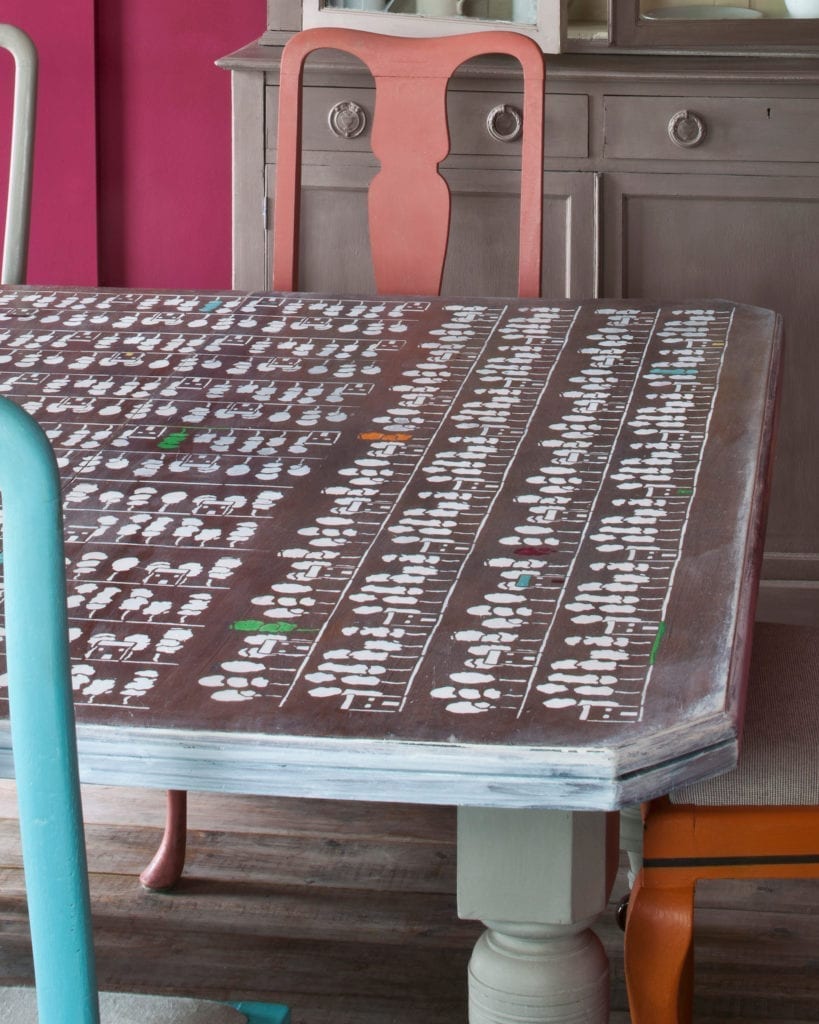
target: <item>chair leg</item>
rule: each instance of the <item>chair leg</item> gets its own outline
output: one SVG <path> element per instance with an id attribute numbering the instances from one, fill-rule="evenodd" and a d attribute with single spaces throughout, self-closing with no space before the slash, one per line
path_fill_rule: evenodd
<path id="1" fill-rule="evenodd" d="M 629 863 L 628 874 L 628 882 L 630 889 L 634 885 L 637 875 L 642 868 L 643 856 L 643 826 L 642 809 L 640 805 L 633 805 L 620 809 L 620 848 L 627 854 Z"/>
<path id="2" fill-rule="evenodd" d="M 630 898 L 625 940 L 625 972 L 632 1024 L 691 1024 L 693 985 L 693 931 L 694 881 L 678 888 L 665 888 L 646 886 L 642 872 L 637 879 Z"/>
<path id="3" fill-rule="evenodd" d="M 627 876 L 629 889 L 620 899 L 616 911 L 616 922 L 621 931 L 625 930 L 630 894 L 638 874 L 642 867 L 643 857 L 643 825 L 642 808 L 639 804 L 621 808 L 619 815 L 619 845 L 621 850 L 627 854 L 629 863 Z"/>
<path id="4" fill-rule="evenodd" d="M 157 891 L 167 890 L 173 888 L 181 876 L 184 867 L 186 851 L 187 815 L 187 792 L 179 790 L 167 790 L 165 830 L 159 848 L 151 861 L 139 876 L 140 883 L 147 889 Z"/>

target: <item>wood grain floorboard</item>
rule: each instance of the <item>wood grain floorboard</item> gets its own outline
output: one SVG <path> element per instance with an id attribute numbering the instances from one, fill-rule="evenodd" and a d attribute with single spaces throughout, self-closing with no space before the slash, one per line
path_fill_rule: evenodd
<path id="1" fill-rule="evenodd" d="M 84 795 L 99 976 L 105 988 L 278 1000 L 292 1006 L 294 1024 L 461 1024 L 466 1021 L 465 970 L 480 924 L 458 921 L 455 906 L 455 814 L 450 808 L 287 800 L 191 794 L 189 858 L 185 877 L 175 894 L 146 893 L 135 878 L 155 849 L 163 816 L 163 793 L 88 786 Z M 696 922 L 697 986 L 695 1024 L 731 1021 L 752 1024 L 806 1024 L 819 1021 L 819 884 L 802 881 L 706 883 L 698 889 Z M 0 781 L 0 984 L 31 980 L 31 968 L 13 784 Z M 628 1024 L 622 965 L 622 936 L 614 922 L 613 905 L 626 886 L 621 870 L 609 911 L 596 926 L 612 963 L 612 1024 Z"/>

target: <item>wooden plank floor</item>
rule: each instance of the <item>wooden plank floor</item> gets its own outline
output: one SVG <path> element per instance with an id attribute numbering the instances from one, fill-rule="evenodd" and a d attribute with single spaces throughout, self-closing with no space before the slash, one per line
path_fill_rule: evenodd
<path id="1" fill-rule="evenodd" d="M 463 1024 L 466 1019 L 464 982 L 467 959 L 481 926 L 458 921 L 455 911 L 454 813 L 451 809 L 192 795 L 188 867 L 184 881 L 173 896 L 142 892 L 135 877 L 155 850 L 163 813 L 162 793 L 93 787 L 84 796 L 100 978 L 105 987 L 284 1001 L 293 1008 L 294 1024 Z M 799 882 L 703 884 L 697 902 L 697 1024 L 722 1021 L 800 1024 L 819 1020 L 819 883 Z M 30 963 L 13 785 L 0 781 L 0 983 L 30 980 Z M 622 941 L 610 911 L 597 929 L 612 959 L 612 1024 L 628 1024 L 622 976 Z M 613 892 L 619 896 L 626 887 L 622 873 Z"/>

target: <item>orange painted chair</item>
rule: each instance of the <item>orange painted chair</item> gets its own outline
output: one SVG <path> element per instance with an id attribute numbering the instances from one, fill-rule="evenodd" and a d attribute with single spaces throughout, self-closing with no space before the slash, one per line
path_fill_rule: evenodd
<path id="1" fill-rule="evenodd" d="M 317 28 L 297 33 L 285 46 L 281 57 L 276 178 L 273 227 L 273 289 L 290 292 L 298 289 L 302 84 L 304 62 L 316 50 L 339 50 L 355 56 L 372 72 L 376 96 L 370 145 L 381 166 L 370 184 L 368 202 L 370 245 L 377 292 L 387 295 L 436 295 L 440 292 L 450 230 L 450 192 L 437 167 L 449 152 L 446 95 L 448 81 L 463 63 L 480 55 L 503 54 L 513 57 L 523 69 L 523 87 L 518 275 L 518 296 L 537 297 L 541 292 L 544 86 L 544 55 L 532 38 L 509 31 L 478 32 L 438 38 L 404 38 L 345 29 Z M 168 889 L 176 883 L 184 867 L 186 832 L 186 792 L 168 791 L 165 834 L 158 852 L 139 878 L 147 889 Z"/>
<path id="2" fill-rule="evenodd" d="M 697 880 L 711 878 L 819 878 L 819 628 L 764 623 L 755 628 L 742 747 L 738 767 L 730 773 L 674 791 L 669 797 L 645 805 L 644 863 L 631 894 L 626 922 L 625 967 L 632 1024 L 684 1024 L 692 1020 L 694 891 Z"/>

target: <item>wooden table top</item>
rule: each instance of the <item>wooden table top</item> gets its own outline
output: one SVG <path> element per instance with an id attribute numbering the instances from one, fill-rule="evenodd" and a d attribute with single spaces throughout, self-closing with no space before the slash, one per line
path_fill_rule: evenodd
<path id="1" fill-rule="evenodd" d="M 8 287 L 0 291 L 0 393 L 18 401 L 43 424 L 55 448 L 63 479 L 73 673 L 83 775 L 88 780 L 251 792 L 466 804 L 606 808 L 637 800 L 734 763 L 756 580 L 781 331 L 774 313 L 728 303 L 576 302 L 375 299 L 227 293 L 140 293 Z"/>

